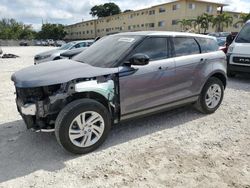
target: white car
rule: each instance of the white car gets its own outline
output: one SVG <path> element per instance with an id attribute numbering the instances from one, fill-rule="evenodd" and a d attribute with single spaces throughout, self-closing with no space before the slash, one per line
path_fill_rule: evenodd
<path id="1" fill-rule="evenodd" d="M 34 57 L 34 65 L 46 62 L 60 59 L 60 54 L 65 52 L 71 50 L 78 48 L 86 48 L 90 46 L 93 42 L 93 40 L 85 40 L 81 41 L 73 41 L 66 44 L 59 48 L 38 54 Z"/>
<path id="2" fill-rule="evenodd" d="M 232 44 L 229 47 L 227 56 L 228 66 L 228 70 L 227 72 L 229 77 L 232 77 L 236 75 L 236 73 L 245 72 L 246 72 L 250 73 L 250 20 L 248 20 L 239 33 L 236 37 Z"/>

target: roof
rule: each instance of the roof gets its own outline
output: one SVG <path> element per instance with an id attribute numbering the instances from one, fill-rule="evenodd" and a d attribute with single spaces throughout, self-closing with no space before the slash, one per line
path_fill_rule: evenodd
<path id="1" fill-rule="evenodd" d="M 221 6 L 228 6 L 229 4 L 220 3 L 216 2 L 212 2 L 208 0 L 191 0 L 195 2 L 200 2 L 213 4 Z M 145 8 L 147 9 L 156 7 L 164 5 L 171 3 L 179 2 L 180 1 L 184 1 L 182 0 L 174 0 L 164 3 L 156 5 L 155 5 L 151 7 Z"/>
<path id="2" fill-rule="evenodd" d="M 136 32 L 127 32 L 116 34 L 117 35 L 133 35 L 150 36 L 181 36 L 198 37 L 209 38 L 214 39 L 214 37 L 206 35 L 190 33 L 182 32 L 163 31 L 138 31 Z"/>

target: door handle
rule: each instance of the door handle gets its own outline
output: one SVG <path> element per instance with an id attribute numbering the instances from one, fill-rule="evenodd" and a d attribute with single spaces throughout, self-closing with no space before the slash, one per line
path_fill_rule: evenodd
<path id="1" fill-rule="evenodd" d="M 203 58 L 202 58 L 201 57 L 200 62 L 206 62 L 208 60 Z"/>
<path id="2" fill-rule="evenodd" d="M 162 70 L 167 70 L 169 68 L 167 67 L 163 67 L 161 66 L 157 69 Z"/>

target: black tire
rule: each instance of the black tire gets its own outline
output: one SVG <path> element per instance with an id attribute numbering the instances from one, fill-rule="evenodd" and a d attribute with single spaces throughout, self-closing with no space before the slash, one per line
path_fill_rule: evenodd
<path id="1" fill-rule="evenodd" d="M 224 86 L 221 80 L 217 78 L 213 77 L 212 77 L 208 79 L 208 80 L 204 86 L 198 100 L 195 105 L 196 109 L 202 113 L 206 114 L 210 114 L 215 112 L 219 107 L 223 99 L 224 95 Z M 206 103 L 206 98 L 208 89 L 214 84 L 218 84 L 221 89 L 221 97 L 219 103 L 213 108 L 209 108 Z"/>
<path id="2" fill-rule="evenodd" d="M 63 109 L 59 114 L 56 120 L 55 125 L 55 132 L 56 138 L 58 142 L 63 148 L 69 152 L 76 154 L 85 154 L 93 151 L 99 147 L 105 140 L 107 137 L 111 127 L 111 119 L 110 114 L 106 107 L 104 106 L 100 103 L 94 100 L 90 99 L 80 99 L 70 103 L 65 107 Z M 101 115 L 104 121 L 104 130 L 99 140 L 94 144 L 88 147 L 79 147 L 72 143 L 69 136 L 69 130 L 71 122 L 80 114 L 87 111 L 92 111 L 96 112 L 100 115 Z"/>

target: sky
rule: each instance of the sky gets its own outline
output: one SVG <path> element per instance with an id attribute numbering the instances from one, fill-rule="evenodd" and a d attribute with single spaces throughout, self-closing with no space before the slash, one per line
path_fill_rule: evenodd
<path id="1" fill-rule="evenodd" d="M 142 8 L 146 8 L 155 5 L 163 3 L 170 2 L 171 0 L 113 0 L 114 1 L 106 0 L 0 0 L 0 18 L 14 18 L 18 21 L 22 22 L 26 24 L 31 24 L 35 30 L 39 30 L 43 22 L 67 24 L 72 24 L 84 20 L 93 19 L 89 13 L 91 8 L 95 5 L 103 4 L 107 2 L 113 2 L 117 4 L 121 9 L 123 11 L 127 9 L 137 10 Z M 242 12 L 250 12 L 250 0 L 206 0 L 210 1 L 228 4 L 231 5 L 224 9 L 227 10 Z"/>

